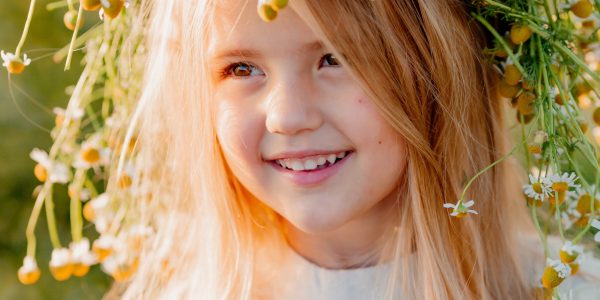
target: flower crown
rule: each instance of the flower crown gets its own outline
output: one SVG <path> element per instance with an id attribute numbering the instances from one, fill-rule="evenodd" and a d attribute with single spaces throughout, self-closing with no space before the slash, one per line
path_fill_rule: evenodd
<path id="1" fill-rule="evenodd" d="M 558 253 L 550 253 L 545 243 L 545 253 L 558 259 L 549 259 L 540 281 L 547 290 L 556 287 L 567 277 L 577 272 L 580 257 L 587 243 L 600 243 L 600 190 L 600 172 L 597 159 L 600 141 L 599 71 L 600 67 L 600 1 L 582 0 L 565 1 L 477 0 L 468 4 L 471 17 L 482 25 L 494 39 L 483 52 L 502 76 L 498 89 L 499 96 L 513 109 L 515 127 L 521 131 L 519 140 L 510 152 L 475 175 L 467 182 L 456 202 L 440 203 L 440 209 L 448 208 L 450 215 L 457 218 L 477 214 L 475 200 L 465 200 L 469 187 L 479 176 L 507 158 L 519 153 L 524 159 L 529 179 L 523 186 L 523 201 L 527 203 L 542 240 L 550 233 L 559 233 L 565 243 Z M 87 50 L 84 70 L 66 109 L 55 108 L 55 126 L 52 131 L 53 144 L 48 152 L 36 149 L 30 155 L 36 162 L 33 173 L 40 183 L 26 233 L 28 245 L 23 265 L 18 271 L 18 278 L 24 284 L 34 284 L 41 276 L 36 260 L 36 240 L 34 232 L 41 208 L 45 206 L 53 252 L 49 265 L 53 277 L 58 280 L 85 275 L 93 264 L 102 264 L 103 270 L 117 280 L 126 280 L 135 272 L 140 243 L 152 233 L 152 223 L 131 224 L 123 221 L 123 210 L 129 200 L 141 196 L 132 184 L 139 173 L 135 164 L 135 132 L 123 133 L 140 93 L 136 84 L 124 85 L 142 78 L 143 69 L 134 67 L 130 72 L 114 72 L 114 63 L 130 65 L 146 56 L 142 43 L 127 44 L 121 36 L 137 42 L 143 38 L 139 25 L 138 1 L 110 0 L 67 0 L 63 24 L 74 32 L 71 43 L 55 55 L 55 60 L 66 58 L 65 70 L 69 68 L 74 47 L 85 44 Z M 67 184 L 70 201 L 72 242 L 68 248 L 60 244 L 53 208 L 53 185 Z M 35 4 L 32 0 L 23 35 L 14 53 L 2 53 L 3 65 L 12 76 L 24 72 L 33 60 L 22 53 Z M 288 0 L 259 0 L 257 8 L 259 17 L 268 22 L 275 20 L 279 12 L 287 7 Z M 106 25 L 95 27 L 79 36 L 84 25 L 82 10 L 99 11 Z M 111 112 L 91 106 L 93 87 L 104 87 L 104 104 L 115 107 Z M 85 221 L 93 224 L 100 235 L 92 244 L 81 233 Z M 120 172 L 109 178 L 105 177 L 109 170 L 109 156 L 117 156 L 123 161 Z M 113 182 L 120 195 L 104 191 L 107 180 Z M 129 47 L 128 56 L 119 51 L 108 50 Z M 61 5 L 49 6 L 48 9 L 60 9 Z M 553 232 L 547 232 L 541 228 L 555 228 Z M 542 219 L 543 213 L 552 217 Z"/>

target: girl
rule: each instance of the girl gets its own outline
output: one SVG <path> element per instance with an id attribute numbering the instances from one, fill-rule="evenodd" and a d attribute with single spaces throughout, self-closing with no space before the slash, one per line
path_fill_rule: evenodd
<path id="1" fill-rule="evenodd" d="M 499 75 L 482 57 L 485 35 L 470 19 L 464 1 L 395 0 L 359 1 L 333 0 L 293 0 L 286 9 L 262 11 L 273 23 L 260 20 L 256 1 L 200 0 L 194 1 L 154 1 L 151 6 L 150 48 L 145 89 L 137 114 L 141 119 L 138 144 L 144 169 L 140 185 L 154 201 L 138 203 L 143 216 L 157 221 L 156 235 L 142 253 L 138 273 L 127 285 L 116 285 L 107 297 L 137 299 L 531 299 L 541 295 L 539 279 L 544 262 L 518 190 L 513 164 L 500 164 L 478 178 L 467 193 L 476 203 L 463 219 L 452 218 L 443 203 L 456 201 L 465 181 L 506 153 L 502 109 L 495 93 Z M 576 290 L 575 299 L 598 299 L 600 290 L 594 283 L 573 277 L 570 284 L 586 287 Z"/>

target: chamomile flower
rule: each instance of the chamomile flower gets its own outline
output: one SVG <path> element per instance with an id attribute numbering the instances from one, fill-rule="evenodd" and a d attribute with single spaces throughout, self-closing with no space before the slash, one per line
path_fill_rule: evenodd
<path id="1" fill-rule="evenodd" d="M 98 232 L 103 233 L 107 231 L 109 227 L 114 214 L 114 213 L 111 209 L 111 199 L 109 195 L 104 193 L 86 202 L 83 208 L 83 215 L 86 220 L 93 222 Z"/>
<path id="2" fill-rule="evenodd" d="M 579 179 L 575 173 L 570 173 L 566 172 L 561 175 L 551 175 L 549 178 L 551 184 L 551 188 L 555 191 L 559 192 L 568 190 L 569 189 L 578 189 L 580 186 L 574 183 Z"/>
<path id="3" fill-rule="evenodd" d="M 574 183 L 578 178 L 575 173 L 564 173 L 561 175 L 556 174 L 548 177 L 549 184 L 552 190 L 550 195 L 549 200 L 552 205 L 558 205 L 562 204 L 565 200 L 569 190 L 578 189 L 581 187 L 577 184 Z"/>
<path id="4" fill-rule="evenodd" d="M 109 256 L 114 252 L 115 242 L 116 244 L 116 238 L 111 235 L 107 234 L 102 234 L 99 238 L 95 240 L 92 246 L 92 250 L 95 254 L 99 262 L 102 262 Z"/>
<path id="5" fill-rule="evenodd" d="M 12 53 L 5 53 L 4 51 L 0 51 L 1 59 L 2 57 L 3 62 L 2 66 L 7 68 L 8 72 L 11 74 L 19 74 L 23 72 L 26 66 L 28 66 L 31 62 L 31 61 L 26 54 L 23 55 L 23 59 L 19 58 L 19 57 Z"/>
<path id="6" fill-rule="evenodd" d="M 111 255 L 104 260 L 102 264 L 102 268 L 106 273 L 111 275 L 117 282 L 123 282 L 128 280 L 134 275 L 137 270 L 139 263 L 139 259 L 136 257 L 131 257 L 125 252 L 118 252 Z"/>
<path id="7" fill-rule="evenodd" d="M 574 261 L 583 251 L 583 247 L 579 245 L 575 245 L 570 241 L 566 241 L 564 245 L 561 248 L 559 252 L 561 261 L 564 263 L 570 263 Z"/>
<path id="8" fill-rule="evenodd" d="M 59 107 L 55 107 L 54 106 L 53 111 L 55 115 L 55 126 L 58 128 L 62 126 L 66 117 L 67 113 L 66 113 L 65 109 Z M 74 110 L 70 117 L 71 117 L 72 120 L 77 120 L 81 119 L 84 115 L 84 111 L 83 110 L 78 108 Z"/>
<path id="9" fill-rule="evenodd" d="M 600 243 L 600 221 L 596 220 L 593 220 L 591 224 L 591 226 L 599 230 L 596 234 L 595 233 L 594 240 L 599 243 Z"/>
<path id="10" fill-rule="evenodd" d="M 530 184 L 523 186 L 523 191 L 526 196 L 535 200 L 543 201 L 549 197 L 551 193 L 551 182 L 545 177 L 541 177 L 539 182 L 533 175 L 529 174 Z"/>
<path id="11" fill-rule="evenodd" d="M 72 255 L 73 273 L 76 277 L 81 277 L 88 273 L 90 266 L 96 263 L 97 261 L 96 255 L 90 251 L 90 244 L 88 238 L 84 238 L 77 242 L 72 242 L 69 247 Z"/>
<path id="12" fill-rule="evenodd" d="M 49 158 L 47 153 L 44 151 L 36 148 L 30 153 L 30 157 L 37 162 L 36 166 L 34 168 L 34 174 L 39 181 L 44 182 L 47 180 L 54 183 L 66 183 L 70 181 L 71 177 L 71 172 L 67 166 L 57 161 L 53 161 Z"/>
<path id="13" fill-rule="evenodd" d="M 66 248 L 53 249 L 51 259 L 49 265 L 52 276 L 58 281 L 62 281 L 66 280 L 72 276 L 74 268 L 72 261 L 72 255 L 70 249 Z"/>
<path id="14" fill-rule="evenodd" d="M 560 284 L 565 278 L 571 274 L 571 267 L 567 264 L 564 263 L 559 260 L 555 260 L 548 258 L 547 262 L 547 266 L 544 271 L 541 280 L 543 286 L 549 289 L 554 288 Z"/>
<path id="15" fill-rule="evenodd" d="M 26 256 L 23 261 L 23 265 L 19 268 L 18 273 L 18 278 L 21 283 L 25 285 L 28 285 L 36 283 L 39 280 L 41 273 L 39 268 L 34 257 Z"/>
<path id="16" fill-rule="evenodd" d="M 98 135 L 94 135 L 87 140 L 83 142 L 79 151 L 78 155 L 73 164 L 74 168 L 83 168 L 81 169 L 93 168 L 107 164 L 109 159 L 110 151 L 107 147 L 102 147 L 101 142 L 101 137 Z"/>
<path id="17" fill-rule="evenodd" d="M 475 202 L 473 201 L 475 200 L 471 200 L 464 203 L 460 200 L 457 204 L 447 203 L 443 204 L 444 209 L 445 208 L 452 208 L 453 210 L 451 214 L 450 215 L 454 217 L 461 218 L 468 214 L 469 213 L 474 214 L 478 214 L 478 212 L 468 208 L 473 206 Z"/>

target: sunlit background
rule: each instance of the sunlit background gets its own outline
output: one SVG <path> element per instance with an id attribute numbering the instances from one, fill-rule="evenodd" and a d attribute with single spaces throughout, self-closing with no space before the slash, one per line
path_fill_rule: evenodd
<path id="1" fill-rule="evenodd" d="M 76 82 L 80 69 L 81 53 L 76 52 L 70 71 L 63 71 L 64 61 L 57 63 L 52 62 L 52 54 L 69 43 L 72 33 L 62 25 L 65 8 L 48 11 L 45 6 L 49 1 L 38 1 L 28 39 L 23 49 L 26 54 L 33 59 L 24 74 L 9 76 L 5 68 L 0 69 L 0 299 L 99 299 L 104 291 L 110 286 L 109 276 L 101 272 L 98 265 L 93 266 L 89 274 L 82 278 L 73 277 L 63 282 L 56 282 L 47 270 L 52 248 L 48 237 L 45 217 L 43 211 L 37 225 L 37 261 L 42 273 L 40 280 L 34 285 L 24 286 L 17 281 L 17 271 L 21 264 L 26 252 L 25 230 L 34 200 L 32 194 L 38 182 L 33 174 L 34 163 L 28 156 L 33 148 L 49 149 L 51 141 L 48 131 L 54 123 L 53 107 L 65 107 L 68 99 L 64 89 Z M 23 29 L 30 1 L 18 0 L 0 0 L 0 48 L 6 52 L 14 52 Z M 56 189 L 55 195 L 57 219 L 61 241 L 65 246 L 70 240 L 67 209 L 68 201 L 65 187 L 61 186 Z M 98 19 L 97 13 L 86 14 L 85 28 L 92 26 Z M 86 227 L 83 233 L 95 238 L 93 227 Z M 39 129 L 33 122 L 37 123 L 46 129 Z"/>

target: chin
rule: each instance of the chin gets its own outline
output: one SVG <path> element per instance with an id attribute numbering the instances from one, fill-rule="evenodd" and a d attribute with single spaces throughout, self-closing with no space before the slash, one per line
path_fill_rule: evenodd
<path id="1" fill-rule="evenodd" d="M 324 214 L 317 211 L 306 211 L 306 214 L 297 214 L 288 218 L 286 216 L 286 220 L 290 223 L 296 228 L 306 233 L 315 234 L 324 233 L 332 231 L 337 229 L 341 227 L 348 222 L 348 218 L 346 218 L 338 214 L 332 213 L 334 214 L 328 213 Z"/>

